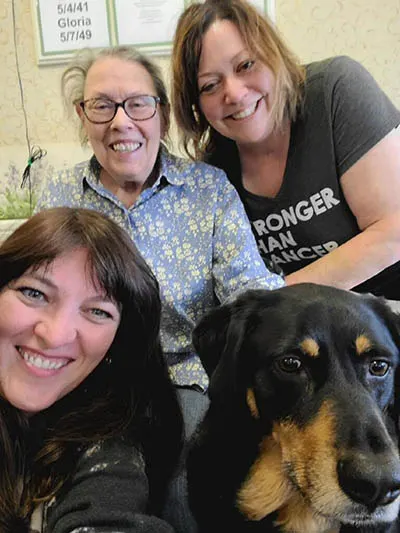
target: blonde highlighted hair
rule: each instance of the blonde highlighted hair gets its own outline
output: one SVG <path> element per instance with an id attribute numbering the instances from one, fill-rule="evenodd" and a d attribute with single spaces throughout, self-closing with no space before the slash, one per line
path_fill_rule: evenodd
<path id="1" fill-rule="evenodd" d="M 197 78 L 203 37 L 212 24 L 217 20 L 229 20 L 237 27 L 249 51 L 253 54 L 272 71 L 276 82 L 276 94 L 272 109 L 272 118 L 276 129 L 280 128 L 285 118 L 294 121 L 302 103 L 304 79 L 304 70 L 295 56 L 291 53 L 270 21 L 245 0 L 207 0 L 205 3 L 193 3 L 183 12 L 178 21 L 174 41 L 172 57 L 172 105 L 177 123 L 181 131 L 183 148 L 192 159 L 203 158 L 215 148 L 218 140 L 218 133 L 210 126 L 201 110 L 199 102 L 199 92 Z"/>

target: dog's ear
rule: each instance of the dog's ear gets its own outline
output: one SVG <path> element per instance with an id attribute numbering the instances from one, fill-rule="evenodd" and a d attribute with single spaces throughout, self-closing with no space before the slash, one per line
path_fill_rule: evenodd
<path id="1" fill-rule="evenodd" d="M 231 303 L 216 308 L 203 317 L 194 330 L 193 335 L 193 344 L 210 379 L 209 394 L 211 399 L 219 398 L 228 401 L 228 397 L 241 389 L 240 384 L 244 379 L 240 363 L 240 358 L 243 342 L 250 328 L 255 325 L 257 309 L 268 307 L 277 299 L 271 295 L 279 291 L 252 290 L 245 293 Z"/>
<path id="2" fill-rule="evenodd" d="M 232 309 L 232 305 L 223 305 L 207 313 L 199 322 L 194 329 L 192 335 L 192 343 L 196 352 L 199 356 L 209 378 L 212 376 L 218 364 L 225 345 L 229 324 L 230 324 Z"/>
<path id="3" fill-rule="evenodd" d="M 238 381 L 238 375 L 239 355 L 247 325 L 247 313 L 245 308 L 241 313 L 235 304 L 228 304 L 214 310 L 203 318 L 193 332 L 193 344 L 210 379 L 209 394 L 211 399 L 215 399 L 230 396 L 229 392 L 235 392 Z"/>
<path id="4" fill-rule="evenodd" d="M 369 299 L 378 315 L 382 318 L 390 332 L 394 342 L 400 351 L 400 305 L 399 307 L 392 305 L 400 302 L 392 302 L 382 297 L 378 297 L 374 296 L 367 294 L 369 295 L 363 295 L 363 297 Z"/>

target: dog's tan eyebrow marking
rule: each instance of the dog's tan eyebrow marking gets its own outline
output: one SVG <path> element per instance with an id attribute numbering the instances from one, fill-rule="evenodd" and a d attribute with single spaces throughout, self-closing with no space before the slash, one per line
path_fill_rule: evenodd
<path id="1" fill-rule="evenodd" d="M 357 337 L 357 338 L 355 342 L 356 350 L 357 355 L 362 355 L 369 351 L 372 347 L 372 344 L 369 338 L 364 335 L 362 334 Z"/>
<path id="2" fill-rule="evenodd" d="M 246 398 L 249 409 L 252 416 L 257 419 L 259 418 L 259 413 L 255 397 L 253 390 L 250 387 L 247 391 Z"/>
<path id="3" fill-rule="evenodd" d="M 305 354 L 311 357 L 318 357 L 319 355 L 319 346 L 317 342 L 314 339 L 310 338 L 306 338 L 300 343 L 300 347 Z"/>

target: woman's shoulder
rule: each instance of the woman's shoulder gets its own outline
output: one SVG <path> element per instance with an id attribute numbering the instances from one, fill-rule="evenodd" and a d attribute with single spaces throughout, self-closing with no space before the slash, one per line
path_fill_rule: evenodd
<path id="1" fill-rule="evenodd" d="M 48 180 L 45 186 L 52 188 L 68 188 L 81 187 L 84 178 L 86 178 L 93 173 L 92 160 L 84 160 L 72 166 L 59 169 L 54 175 L 48 177 Z"/>
<path id="2" fill-rule="evenodd" d="M 44 209 L 61 205 L 75 205 L 74 199 L 82 196 L 84 188 L 84 181 L 91 173 L 91 161 L 87 160 L 79 163 L 71 167 L 61 169 L 57 172 L 46 177 L 42 182 L 38 191 L 38 199 L 35 208 L 35 213 Z"/>
<path id="3" fill-rule="evenodd" d="M 370 120 L 372 124 L 376 123 L 388 122 L 388 130 L 385 124 L 384 135 L 398 123 L 398 111 L 385 93 L 371 74 L 361 63 L 347 56 L 338 56 L 312 63 L 306 66 L 305 96 L 305 107 L 315 109 L 324 105 L 327 112 L 348 123 L 349 118 L 354 117 L 355 124 L 351 125 L 363 124 L 363 128 L 369 128 L 371 124 L 366 124 L 367 115 L 371 115 Z M 359 98 L 361 88 L 363 97 Z"/>
<path id="4" fill-rule="evenodd" d="M 364 81 L 373 80 L 372 76 L 364 66 L 359 62 L 351 57 L 342 55 L 343 56 L 334 56 L 305 65 L 306 73 L 306 90 L 321 82 L 326 86 L 334 87 L 338 81 L 346 81 L 347 83 L 354 84 Z"/>
<path id="5" fill-rule="evenodd" d="M 230 187 L 229 181 L 224 171 L 217 167 L 209 163 L 202 161 L 196 161 L 176 155 L 168 154 L 167 172 L 181 180 L 185 185 L 198 187 L 200 186 L 204 187 L 208 186 L 215 187 Z"/>
<path id="6" fill-rule="evenodd" d="M 307 74 L 307 79 L 314 75 L 319 75 L 327 73 L 325 72 L 346 70 L 354 68 L 357 65 L 362 65 L 357 61 L 351 57 L 344 55 L 339 56 L 333 56 L 309 63 L 305 65 L 306 70 Z"/>

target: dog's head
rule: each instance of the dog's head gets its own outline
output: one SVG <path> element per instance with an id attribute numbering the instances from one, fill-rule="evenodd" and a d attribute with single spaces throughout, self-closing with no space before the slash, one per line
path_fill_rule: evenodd
<path id="1" fill-rule="evenodd" d="M 399 318 L 379 298 L 312 284 L 301 284 L 272 291 L 249 291 L 235 301 L 214 310 L 203 318 L 194 331 L 193 343 L 210 378 L 209 395 L 214 416 L 234 420 L 236 412 L 244 412 L 260 430 L 259 452 L 247 475 L 238 488 L 236 505 L 248 520 L 260 520 L 274 511 L 283 531 L 321 531 L 339 524 L 368 525 L 393 521 L 397 517 L 400 501 L 400 465 L 397 437 L 397 408 L 395 400 L 395 378 L 399 361 Z"/>

